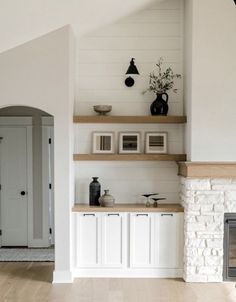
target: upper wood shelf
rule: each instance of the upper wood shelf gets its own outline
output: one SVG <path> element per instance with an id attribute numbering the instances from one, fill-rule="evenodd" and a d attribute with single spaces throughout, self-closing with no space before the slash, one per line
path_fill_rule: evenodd
<path id="1" fill-rule="evenodd" d="M 174 161 L 178 162 L 181 161 L 186 161 L 186 155 L 184 154 L 74 154 L 74 161 Z"/>
<path id="2" fill-rule="evenodd" d="M 153 123 L 172 124 L 182 124 L 187 122 L 187 117 L 185 116 L 110 116 L 98 115 L 90 116 L 86 116 L 80 115 L 82 116 L 74 116 L 73 121 L 75 123 L 128 123 L 126 124 L 135 123 Z"/>

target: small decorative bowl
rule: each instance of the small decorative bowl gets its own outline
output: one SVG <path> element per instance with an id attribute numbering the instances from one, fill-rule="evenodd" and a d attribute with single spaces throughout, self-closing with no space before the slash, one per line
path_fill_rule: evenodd
<path id="1" fill-rule="evenodd" d="M 97 105 L 93 106 L 95 112 L 99 113 L 99 115 L 105 115 L 111 111 L 112 110 L 112 106 L 110 105 Z"/>

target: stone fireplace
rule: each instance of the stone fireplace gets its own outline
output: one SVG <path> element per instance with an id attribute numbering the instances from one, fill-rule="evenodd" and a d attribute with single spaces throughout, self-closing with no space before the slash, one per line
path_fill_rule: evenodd
<path id="1" fill-rule="evenodd" d="M 236 213 L 225 213 L 224 216 L 224 262 L 223 277 L 225 281 L 236 281 Z"/>
<path id="2" fill-rule="evenodd" d="M 224 234 L 224 214 L 236 212 L 236 164 L 224 163 L 191 163 L 186 162 L 179 165 L 179 174 L 182 175 L 181 182 L 181 200 L 185 210 L 184 229 L 185 234 L 184 257 L 184 279 L 188 282 L 219 282 L 223 281 Z"/>

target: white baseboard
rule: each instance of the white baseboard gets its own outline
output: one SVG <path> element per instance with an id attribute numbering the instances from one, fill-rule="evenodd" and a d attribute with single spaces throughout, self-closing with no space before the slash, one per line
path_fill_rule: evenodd
<path id="1" fill-rule="evenodd" d="M 89 278 L 95 277 L 98 278 L 132 278 L 182 278 L 183 276 L 183 269 L 108 269 L 110 268 L 100 269 L 81 268 L 76 268 L 73 272 L 73 277 L 76 278 L 82 278 L 80 277 Z"/>
<path id="2" fill-rule="evenodd" d="M 29 240 L 28 243 L 28 247 L 31 248 L 46 248 L 50 247 L 49 240 L 47 239 L 48 240 L 40 239 L 31 239 L 33 240 Z"/>
<path id="3" fill-rule="evenodd" d="M 73 275 L 71 271 L 54 271 L 53 274 L 53 282 L 51 283 L 73 283 L 74 277 L 73 279 Z"/>

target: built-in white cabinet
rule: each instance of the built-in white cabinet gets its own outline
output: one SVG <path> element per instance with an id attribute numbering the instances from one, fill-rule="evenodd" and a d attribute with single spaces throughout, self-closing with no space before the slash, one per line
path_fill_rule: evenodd
<path id="1" fill-rule="evenodd" d="M 165 268 L 178 268 L 182 267 L 183 239 L 183 215 L 180 213 L 130 213 L 130 266 L 136 268 L 141 268 L 143 267 L 148 268 L 152 267 Z"/>
<path id="2" fill-rule="evenodd" d="M 102 242 L 101 246 L 102 254 L 102 265 L 105 267 L 112 267 L 114 268 L 121 267 L 126 264 L 126 247 L 127 225 L 127 220 L 125 214 L 117 213 L 101 213 L 102 220 L 101 237 Z"/>
<path id="3" fill-rule="evenodd" d="M 79 213 L 76 218 L 76 234 L 77 239 L 76 250 L 76 261 L 77 267 L 106 267 L 115 268 L 122 267 L 126 262 L 126 246 L 127 224 L 126 214 L 118 213 Z"/>
<path id="4" fill-rule="evenodd" d="M 77 214 L 76 225 L 76 259 L 78 267 L 98 267 L 101 262 L 100 243 L 100 230 L 99 232 L 101 218 L 99 213 L 83 213 L 81 214 Z"/>
<path id="5" fill-rule="evenodd" d="M 90 270 L 99 268 L 98 272 L 103 271 L 103 275 L 108 276 L 112 272 L 118 269 L 120 273 L 125 271 L 127 275 L 131 274 L 135 275 L 143 270 L 155 277 L 159 273 L 168 277 L 181 276 L 178 272 L 183 268 L 183 213 L 120 213 L 113 212 L 109 213 L 104 212 L 96 213 L 76 213 L 76 267 Z M 108 268 L 113 270 L 106 271 Z M 86 272 L 83 272 L 86 277 Z"/>
<path id="6" fill-rule="evenodd" d="M 161 268 L 181 268 L 183 265 L 183 213 L 156 213 L 155 216 L 155 249 L 154 253 L 155 257 L 155 266 Z"/>
<path id="7" fill-rule="evenodd" d="M 130 216 L 130 267 L 145 267 L 147 268 L 153 266 L 154 262 L 154 218 L 153 214 L 147 213 L 131 213 Z"/>

